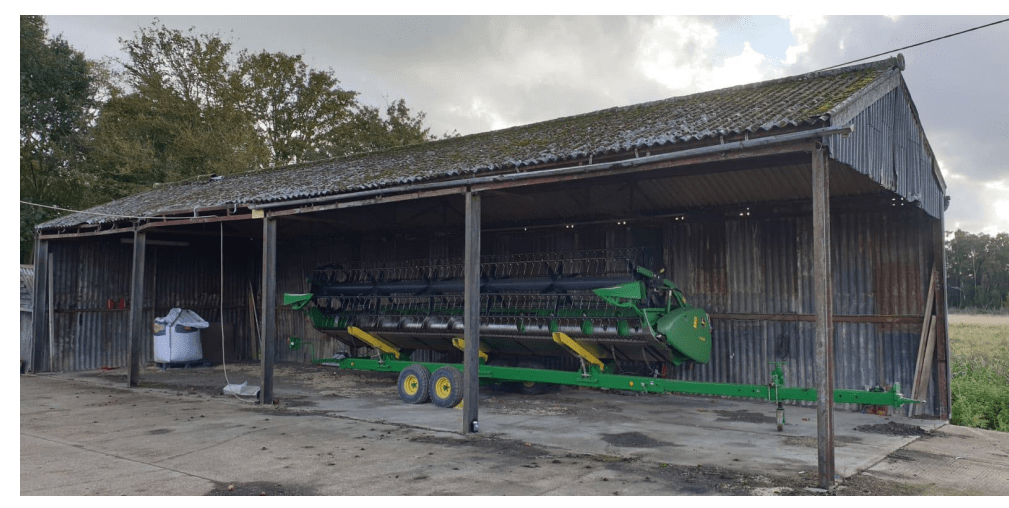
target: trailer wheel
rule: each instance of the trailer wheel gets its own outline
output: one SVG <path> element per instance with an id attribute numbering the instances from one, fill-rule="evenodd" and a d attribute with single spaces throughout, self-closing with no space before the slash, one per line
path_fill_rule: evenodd
<path id="1" fill-rule="evenodd" d="M 398 390 L 400 398 L 405 402 L 411 404 L 419 404 L 427 402 L 431 396 L 429 391 L 431 375 L 427 368 L 419 364 L 413 364 L 402 370 L 399 375 L 398 382 Z"/>
<path id="2" fill-rule="evenodd" d="M 432 402 L 437 406 L 450 408 L 459 404 L 463 398 L 463 377 L 461 372 L 457 368 L 449 366 L 443 366 L 435 371 L 431 376 L 430 381 L 430 394 Z"/>
<path id="3" fill-rule="evenodd" d="M 552 385 L 546 383 L 529 381 L 527 381 L 518 383 L 518 389 L 521 394 L 528 395 L 541 395 L 547 393 L 550 389 Z M 542 363 L 534 361 L 523 361 L 518 364 L 518 368 L 539 369 L 545 368 Z"/>

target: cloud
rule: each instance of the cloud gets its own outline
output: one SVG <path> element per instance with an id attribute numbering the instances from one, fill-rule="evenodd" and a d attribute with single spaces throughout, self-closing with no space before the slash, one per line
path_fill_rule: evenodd
<path id="1" fill-rule="evenodd" d="M 1001 229 L 995 224 L 995 230 L 1003 232 L 1009 232 L 1009 200 L 1004 199 L 994 201 L 993 207 L 995 219 L 1001 224 Z"/>
<path id="2" fill-rule="evenodd" d="M 782 16 L 789 21 L 789 28 L 797 44 L 790 46 L 786 49 L 786 57 L 784 61 L 785 65 L 791 65 L 797 63 L 799 56 L 808 52 L 811 46 L 816 40 L 818 34 L 827 23 L 825 16 L 793 15 L 794 16 Z M 839 48 L 844 49 L 843 38 Z"/>
<path id="3" fill-rule="evenodd" d="M 745 42 L 743 50 L 739 55 L 725 59 L 723 65 L 714 69 L 708 74 L 701 77 L 702 89 L 717 89 L 742 84 L 762 81 L 768 79 L 768 73 L 763 68 L 768 59 L 763 55 L 753 50 L 749 42 Z"/>
<path id="4" fill-rule="evenodd" d="M 672 17 L 658 18 L 651 28 L 643 32 L 638 44 L 637 67 L 643 75 L 673 90 L 695 90 L 697 86 L 697 75 L 709 69 L 707 55 L 715 50 L 717 41 L 717 32 L 713 27 L 690 18 Z"/>
<path id="5" fill-rule="evenodd" d="M 952 166 L 940 157 L 936 156 L 936 160 L 940 169 L 943 178 L 947 183 L 952 180 L 958 180 L 966 178 L 966 176 L 962 174 L 955 172 L 952 168 Z"/>
<path id="6" fill-rule="evenodd" d="M 995 181 L 986 182 L 984 185 L 986 189 L 1000 191 L 1004 192 L 1009 191 L 1009 185 L 1007 185 L 1007 180 L 999 180 Z"/>
<path id="7" fill-rule="evenodd" d="M 706 22 L 691 18 L 665 17 L 657 19 L 653 25 L 642 33 L 638 46 L 636 68 L 646 77 L 664 86 L 674 95 L 693 93 L 761 81 L 777 73 L 767 67 L 768 57 L 754 50 L 749 42 L 744 42 L 740 54 L 723 58 L 720 65 L 715 64 L 718 60 L 718 31 Z"/>
<path id="8" fill-rule="evenodd" d="M 462 108 L 458 106 L 451 106 L 450 111 L 461 116 L 474 119 L 489 124 L 491 130 L 503 129 L 512 126 L 512 125 L 495 112 L 487 107 L 483 99 L 479 97 L 473 97 L 469 108 Z"/>

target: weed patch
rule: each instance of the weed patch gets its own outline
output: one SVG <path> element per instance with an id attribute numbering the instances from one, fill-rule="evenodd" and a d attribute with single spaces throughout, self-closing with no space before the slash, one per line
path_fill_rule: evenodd
<path id="1" fill-rule="evenodd" d="M 951 424 L 1009 432 L 1009 326 L 956 324 L 950 326 L 950 345 L 952 354 L 951 369 L 951 389 L 952 393 Z"/>

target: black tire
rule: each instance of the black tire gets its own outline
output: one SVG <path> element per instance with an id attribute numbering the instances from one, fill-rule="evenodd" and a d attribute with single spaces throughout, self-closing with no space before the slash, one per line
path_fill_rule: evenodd
<path id="1" fill-rule="evenodd" d="M 404 369 L 400 372 L 397 384 L 399 396 L 404 403 L 413 404 L 419 404 L 427 402 L 430 397 L 430 381 L 431 375 L 427 368 L 419 364 L 413 364 Z"/>
<path id="2" fill-rule="evenodd" d="M 517 383 L 519 393 L 526 395 L 541 395 L 546 393 L 554 386 L 546 383 L 526 381 Z M 534 361 L 523 361 L 518 364 L 517 367 L 531 369 L 540 369 L 544 368 L 542 363 Z"/>
<path id="3" fill-rule="evenodd" d="M 431 376 L 430 381 L 430 394 L 431 400 L 436 406 L 449 408 L 454 407 L 462 401 L 463 397 L 463 377 L 461 372 L 454 367 L 448 366 L 443 366 L 435 371 Z"/>

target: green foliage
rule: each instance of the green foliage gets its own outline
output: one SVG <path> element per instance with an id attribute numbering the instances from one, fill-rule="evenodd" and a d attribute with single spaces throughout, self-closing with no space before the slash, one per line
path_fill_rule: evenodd
<path id="1" fill-rule="evenodd" d="M 357 151 L 362 152 L 372 151 L 415 144 L 435 139 L 423 125 L 426 114 L 420 111 L 415 117 L 410 115 L 410 109 L 402 98 L 388 105 L 386 109 L 386 118 L 382 118 L 377 108 L 363 105 L 359 106 L 355 120 L 356 124 L 356 129 L 360 134 L 357 144 Z"/>
<path id="2" fill-rule="evenodd" d="M 142 28 L 130 39 L 119 39 L 127 58 L 119 62 L 125 70 L 116 76 L 95 128 L 95 153 L 89 163 L 102 172 L 105 193 L 113 198 L 135 192 L 157 182 L 183 180 L 197 175 L 228 174 L 259 167 L 269 159 L 268 151 L 259 138 L 250 115 L 239 106 L 243 98 L 233 85 L 239 78 L 239 70 L 232 65 L 230 53 L 231 45 L 216 34 L 202 34 L 169 29 L 155 20 L 150 27 Z"/>
<path id="3" fill-rule="evenodd" d="M 355 136 L 352 123 L 357 93 L 340 89 L 338 80 L 331 71 L 318 71 L 307 67 L 300 55 L 291 56 L 281 53 L 268 53 L 264 51 L 258 54 L 240 54 L 240 78 L 235 87 L 242 97 L 242 107 L 249 113 L 261 138 L 272 153 L 271 165 L 281 165 L 341 156 L 352 152 L 354 148 L 351 141 Z"/>
<path id="4" fill-rule="evenodd" d="M 950 345 L 952 353 L 951 370 L 952 409 L 951 420 L 952 424 L 1009 432 L 1009 327 L 1002 325 L 977 325 L 955 324 L 950 326 Z"/>
<path id="5" fill-rule="evenodd" d="M 40 16 L 20 16 L 20 197 L 22 201 L 72 208 L 88 204 L 89 194 L 86 190 L 93 181 L 81 166 L 89 153 L 88 132 L 95 113 L 97 86 L 92 74 L 92 64 L 60 37 L 50 38 L 44 18 Z M 20 220 L 20 255 L 22 264 L 31 262 L 34 225 L 60 215 L 57 211 L 22 206 Z"/>
<path id="6" fill-rule="evenodd" d="M 960 377 L 954 377 L 951 383 L 953 404 L 952 408 L 951 423 L 959 425 L 1005 432 L 1009 432 L 1009 386 L 994 384 L 992 374 L 985 369 L 975 370 L 967 367 Z"/>
<path id="7" fill-rule="evenodd" d="M 993 236 L 982 234 L 972 234 L 958 229 L 946 243 L 947 282 L 949 305 L 956 308 L 974 308 L 991 311 L 1009 308 L 1009 234 L 1003 233 Z"/>

